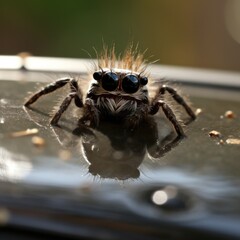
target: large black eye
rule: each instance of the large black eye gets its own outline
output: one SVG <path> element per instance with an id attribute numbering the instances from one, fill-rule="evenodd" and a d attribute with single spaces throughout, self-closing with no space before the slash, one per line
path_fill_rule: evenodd
<path id="1" fill-rule="evenodd" d="M 118 87 L 118 83 L 119 81 L 118 77 L 115 73 L 109 72 L 108 72 L 104 74 L 102 78 L 102 86 L 105 90 L 109 91 L 113 91 Z"/>
<path id="2" fill-rule="evenodd" d="M 134 93 L 138 91 L 139 87 L 139 82 L 138 78 L 134 75 L 127 75 L 127 77 L 126 75 L 122 81 L 122 89 L 125 91 L 123 92 L 130 93 Z"/>

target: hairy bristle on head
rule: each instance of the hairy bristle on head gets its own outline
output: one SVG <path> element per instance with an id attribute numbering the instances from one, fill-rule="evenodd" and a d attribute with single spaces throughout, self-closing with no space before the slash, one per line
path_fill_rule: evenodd
<path id="1" fill-rule="evenodd" d="M 101 69 L 107 68 L 110 69 L 118 68 L 116 69 L 124 69 L 129 70 L 135 72 L 142 73 L 145 71 L 146 67 L 146 63 L 144 60 L 144 54 L 139 52 L 137 46 L 135 47 L 131 44 L 123 53 L 116 57 L 115 46 L 109 48 L 106 46 L 103 47 L 103 51 L 98 57 L 98 67 Z"/>

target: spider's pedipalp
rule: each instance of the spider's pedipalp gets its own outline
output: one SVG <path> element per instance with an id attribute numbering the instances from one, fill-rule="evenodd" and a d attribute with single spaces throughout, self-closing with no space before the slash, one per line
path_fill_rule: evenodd
<path id="1" fill-rule="evenodd" d="M 78 124 L 81 125 L 81 124 L 88 125 L 92 127 L 97 127 L 99 124 L 100 119 L 99 118 L 99 112 L 95 105 L 94 101 L 91 99 L 86 99 L 84 106 L 84 113 L 82 117 L 79 120 Z"/>

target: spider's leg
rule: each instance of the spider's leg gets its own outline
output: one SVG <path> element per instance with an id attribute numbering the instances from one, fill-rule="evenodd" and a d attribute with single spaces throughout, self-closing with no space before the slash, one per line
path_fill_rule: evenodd
<path id="1" fill-rule="evenodd" d="M 75 103 L 76 106 L 80 108 L 84 107 L 83 106 L 82 93 L 80 88 L 79 88 L 77 80 L 73 79 L 71 79 L 70 84 L 70 89 L 71 93 L 76 93 L 74 97 Z"/>
<path id="2" fill-rule="evenodd" d="M 93 100 L 91 98 L 87 98 L 85 101 L 84 108 L 84 112 L 83 117 L 79 120 L 78 124 L 81 125 L 81 124 L 88 125 L 92 127 L 95 127 L 99 125 L 100 118 L 99 114 L 99 110 L 96 107 Z"/>
<path id="3" fill-rule="evenodd" d="M 163 101 L 162 100 L 158 100 L 158 101 L 153 103 L 150 105 L 149 114 L 153 115 L 157 113 L 160 107 L 161 107 L 165 115 L 173 125 L 178 135 L 178 136 L 183 137 L 185 136 L 184 132 L 180 124 L 176 118 L 175 114 L 173 112 L 169 106 Z"/>
<path id="4" fill-rule="evenodd" d="M 178 94 L 176 90 L 171 87 L 164 85 L 159 89 L 159 90 L 156 97 L 155 96 L 155 100 L 156 98 L 161 96 L 165 94 L 166 92 L 167 91 L 173 98 L 176 102 L 183 106 L 186 111 L 188 114 L 193 120 L 196 119 L 196 116 L 192 109 L 190 107 L 182 97 Z"/>
<path id="5" fill-rule="evenodd" d="M 39 98 L 43 95 L 45 95 L 54 91 L 62 87 L 68 83 L 72 80 L 74 80 L 71 78 L 62 78 L 52 83 L 48 84 L 48 85 L 37 92 L 32 96 L 30 98 L 27 102 L 25 102 L 24 106 L 28 106 L 35 102 Z"/>
<path id="6" fill-rule="evenodd" d="M 57 125 L 58 122 L 61 116 L 66 110 L 70 104 L 73 98 L 75 98 L 76 94 L 77 93 L 69 93 L 68 95 L 63 101 L 58 110 L 53 117 L 50 122 L 51 125 Z"/>
<path id="7" fill-rule="evenodd" d="M 163 156 L 174 148 L 179 144 L 182 139 L 182 136 L 177 136 L 177 137 L 173 139 L 173 140 L 168 143 L 163 145 L 157 146 L 157 148 L 154 152 L 150 152 L 148 148 L 148 155 L 152 158 L 159 158 L 163 157 Z"/>
<path id="8" fill-rule="evenodd" d="M 50 122 L 51 125 L 57 125 L 58 122 L 62 114 L 66 111 L 72 100 L 74 98 L 76 106 L 81 108 L 82 106 L 83 108 L 82 96 L 76 80 L 75 79 L 71 79 L 70 82 L 70 92 L 67 96 L 63 101 L 58 110 L 53 117 Z"/>

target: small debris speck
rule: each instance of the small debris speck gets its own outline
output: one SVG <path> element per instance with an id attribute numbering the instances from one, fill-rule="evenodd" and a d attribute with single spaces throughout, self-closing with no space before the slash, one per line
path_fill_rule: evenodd
<path id="1" fill-rule="evenodd" d="M 226 111 L 224 115 L 225 117 L 230 119 L 235 118 L 235 115 L 233 111 L 229 110 L 227 111 Z"/>
<path id="2" fill-rule="evenodd" d="M 224 143 L 224 142 L 221 138 L 217 144 L 219 145 L 223 145 Z"/>
<path id="3" fill-rule="evenodd" d="M 21 137 L 37 134 L 39 132 L 38 129 L 34 128 L 33 129 L 29 129 L 22 131 L 21 131 L 10 133 L 10 137 L 15 137 L 13 138 L 17 137 Z"/>
<path id="4" fill-rule="evenodd" d="M 41 147 L 45 145 L 45 140 L 42 138 L 37 136 L 33 136 L 35 137 L 32 137 L 32 144 L 33 142 L 34 146 L 39 147 Z"/>
<path id="5" fill-rule="evenodd" d="M 2 116 L 0 119 L 0 124 L 4 124 L 5 122 L 5 120 Z"/>
<path id="6" fill-rule="evenodd" d="M 221 133 L 215 130 L 210 131 L 208 134 L 210 137 L 220 137 L 221 135 Z"/>
<path id="7" fill-rule="evenodd" d="M 195 112 L 195 114 L 198 116 L 201 112 L 202 114 L 202 109 L 201 108 L 197 108 Z"/>
<path id="8" fill-rule="evenodd" d="M 226 143 L 229 144 L 236 145 L 240 145 L 240 139 L 234 138 L 230 138 L 226 140 Z"/>
<path id="9" fill-rule="evenodd" d="M 2 98 L 1 100 L 0 98 L 0 105 L 6 105 L 8 103 L 6 99 Z"/>

